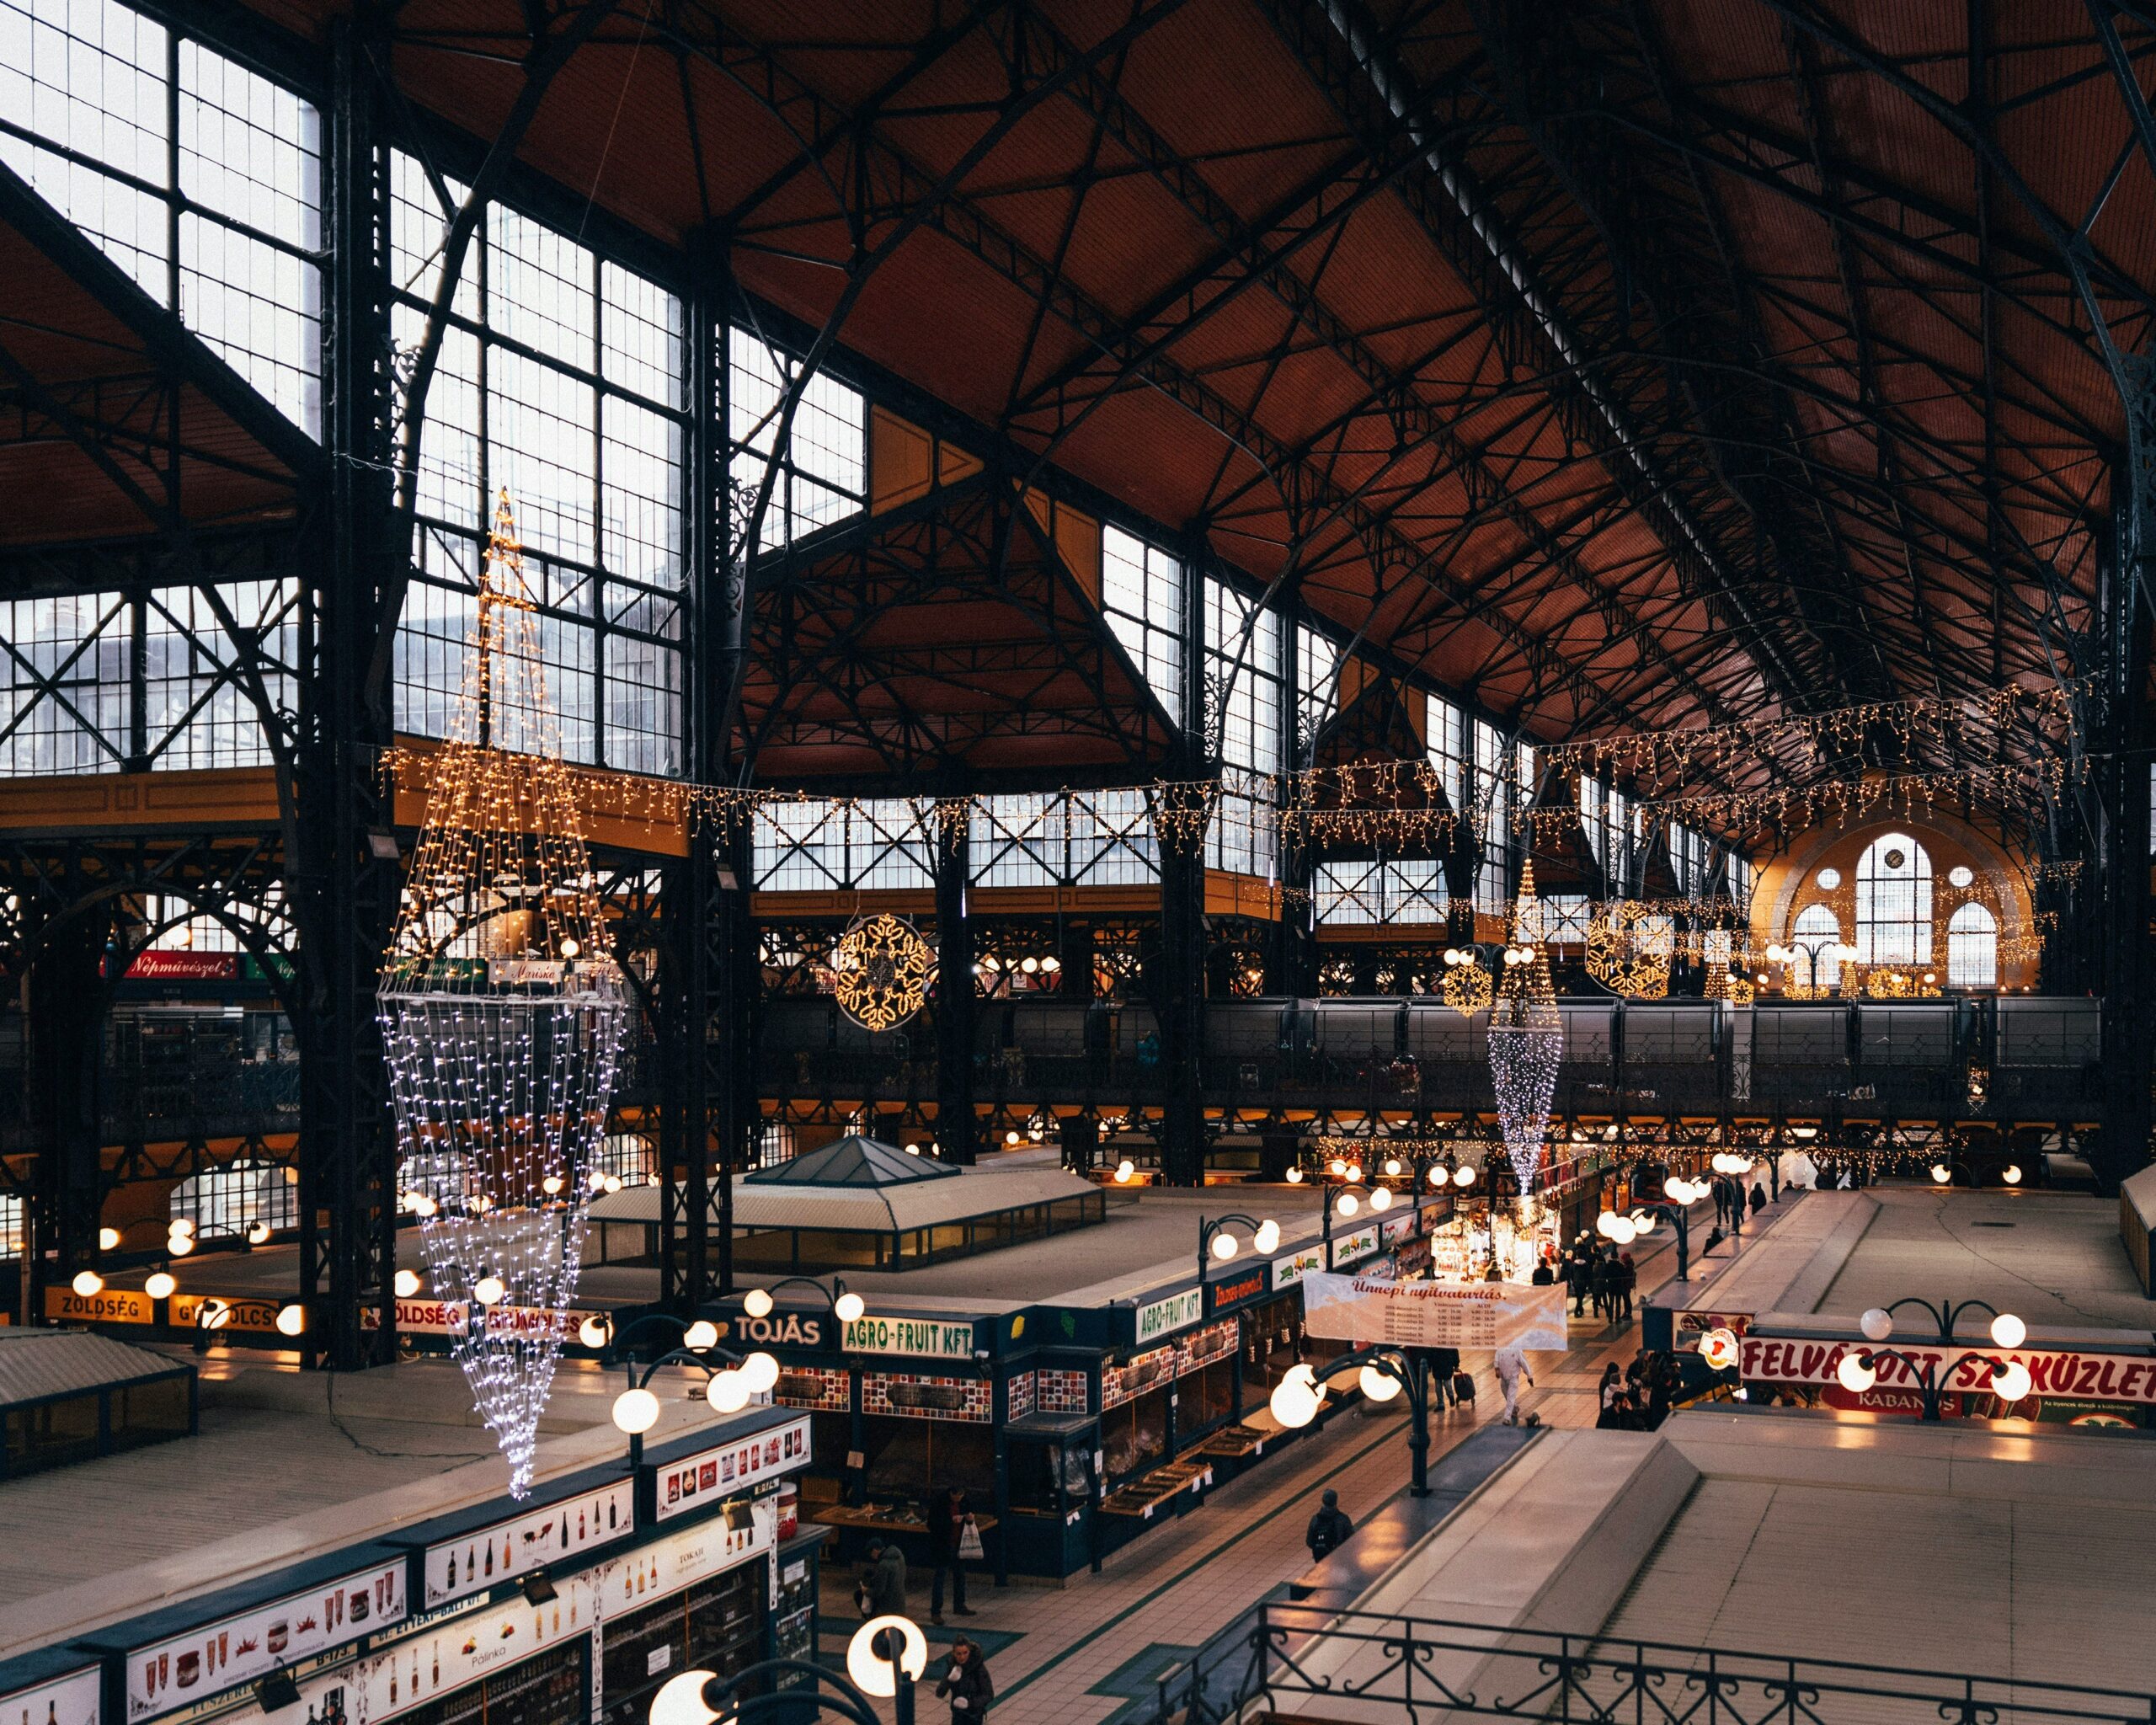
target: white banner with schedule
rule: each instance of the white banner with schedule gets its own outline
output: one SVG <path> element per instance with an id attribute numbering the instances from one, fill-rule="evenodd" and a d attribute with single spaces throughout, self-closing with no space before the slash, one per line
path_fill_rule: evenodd
<path id="1" fill-rule="evenodd" d="M 1492 1350 L 1513 1345 L 1530 1350 L 1563 1351 L 1567 1346 L 1564 1288 L 1496 1282 L 1401 1282 L 1345 1274 L 1309 1274 L 1302 1281 L 1307 1333 L 1315 1338 L 1363 1343 Z"/>

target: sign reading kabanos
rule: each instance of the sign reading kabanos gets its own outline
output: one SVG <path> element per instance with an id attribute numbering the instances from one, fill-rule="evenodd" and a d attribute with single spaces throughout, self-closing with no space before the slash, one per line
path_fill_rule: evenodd
<path id="1" fill-rule="evenodd" d="M 2069 1399 L 2111 1400 L 2156 1405 L 2156 1358 L 2072 1352 L 1953 1346 L 1895 1346 L 1896 1353 L 1874 1352 L 1864 1343 L 1747 1336 L 1742 1339 L 1742 1376 L 1748 1382 L 1822 1385 L 1835 1383 L 1838 1365 L 1848 1352 L 1870 1353 L 1881 1387 L 1919 1387 L 1927 1370 L 1935 1373 L 1942 1391 L 1988 1392 L 1994 1365 L 2002 1359 L 2019 1362 L 2030 1370 L 2034 1395 Z"/>

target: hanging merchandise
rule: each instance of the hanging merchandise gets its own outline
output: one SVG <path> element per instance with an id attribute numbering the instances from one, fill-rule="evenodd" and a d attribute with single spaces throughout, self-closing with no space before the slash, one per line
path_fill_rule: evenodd
<path id="1" fill-rule="evenodd" d="M 1564 1036 L 1545 949 L 1530 932 L 1541 926 L 1530 861 L 1524 867 L 1513 927 L 1513 943 L 1507 947 L 1488 1033 L 1490 1064 L 1502 1136 L 1518 1179 L 1523 1202 L 1531 1194 L 1544 1157 L 1547 1126 L 1563 1051 Z"/>
<path id="2" fill-rule="evenodd" d="M 629 1027 L 630 1003 L 615 959 L 544 680 L 536 621 L 506 493 L 502 495 L 482 570 L 475 622 L 446 742 L 432 757 L 422 829 L 379 985 L 378 1004 L 401 1156 L 439 1171 L 422 1203 L 419 1233 L 434 1290 L 462 1306 L 467 1316 L 451 1348 L 510 1465 L 512 1495 L 529 1493 L 537 1424 L 547 1402 L 580 1264 L 593 1164 Z"/>
<path id="3" fill-rule="evenodd" d="M 836 943 L 831 963 L 837 1000 L 848 1016 L 873 1033 L 889 1030 L 920 1012 L 937 969 L 933 950 L 908 920 L 883 913 L 857 920 Z"/>

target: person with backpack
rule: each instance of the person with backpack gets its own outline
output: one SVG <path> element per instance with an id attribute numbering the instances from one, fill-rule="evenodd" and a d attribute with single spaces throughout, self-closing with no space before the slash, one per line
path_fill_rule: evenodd
<path id="1" fill-rule="evenodd" d="M 1591 1270 L 1586 1247 L 1575 1247 L 1565 1262 L 1564 1278 L 1572 1301 L 1572 1316 L 1582 1316 L 1591 1284 Z"/>
<path id="2" fill-rule="evenodd" d="M 981 1719 L 994 1701 L 994 1687 L 987 1667 L 986 1655 L 977 1644 L 961 1634 L 955 1641 L 946 1671 L 937 1685 L 937 1695 L 950 1699 L 952 1719 L 955 1722 L 969 1722 Z"/>
<path id="3" fill-rule="evenodd" d="M 1330 1487 L 1322 1493 L 1321 1507 L 1312 1515 L 1306 1530 L 1305 1541 L 1315 1560 L 1321 1560 L 1344 1543 L 1353 1530 L 1352 1520 L 1338 1507 L 1338 1493 Z"/>
<path id="4" fill-rule="evenodd" d="M 907 1616 L 907 1578 L 905 1557 L 898 1546 L 873 1539 L 867 1548 L 868 1563 L 857 1583 L 856 1599 L 864 1618 L 886 1615 Z"/>
<path id="5" fill-rule="evenodd" d="M 1461 1363 L 1460 1351 L 1452 1348 L 1435 1348 L 1427 1350 L 1428 1378 L 1433 1387 L 1433 1406 L 1449 1409 L 1459 1402 L 1458 1379 Z"/>

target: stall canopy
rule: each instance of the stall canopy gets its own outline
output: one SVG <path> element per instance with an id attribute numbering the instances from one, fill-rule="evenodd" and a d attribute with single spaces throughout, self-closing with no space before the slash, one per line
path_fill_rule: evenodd
<path id="1" fill-rule="evenodd" d="M 786 1162 L 734 1178 L 733 1199 L 736 1268 L 787 1270 L 844 1267 L 905 1268 L 1018 1243 L 1104 1220 L 1107 1199 L 1099 1187 L 1058 1167 L 958 1167 L 860 1135 L 851 1135 Z M 658 1223 L 660 1192 L 634 1187 L 595 1202 L 591 1216 L 601 1227 Z"/>
<path id="2" fill-rule="evenodd" d="M 5 1427 L 5 1458 L 0 1477 L 89 1459 L 147 1442 L 190 1434 L 195 1429 L 195 1370 L 191 1365 L 107 1337 L 76 1330 L 24 1330 L 0 1336 L 0 1418 Z"/>

